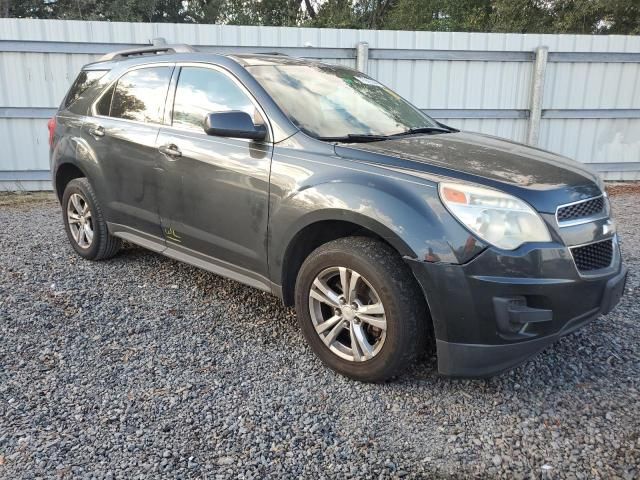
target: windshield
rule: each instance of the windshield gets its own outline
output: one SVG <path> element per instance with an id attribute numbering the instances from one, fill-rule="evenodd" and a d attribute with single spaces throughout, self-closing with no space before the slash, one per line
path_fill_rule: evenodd
<path id="1" fill-rule="evenodd" d="M 402 133 L 412 129 L 439 127 L 436 122 L 404 100 L 396 93 L 363 74 L 350 69 L 325 65 L 307 65 L 252 66 L 247 68 L 298 128 L 317 138 L 339 138 L 351 135 L 377 135 L 384 136 Z"/>

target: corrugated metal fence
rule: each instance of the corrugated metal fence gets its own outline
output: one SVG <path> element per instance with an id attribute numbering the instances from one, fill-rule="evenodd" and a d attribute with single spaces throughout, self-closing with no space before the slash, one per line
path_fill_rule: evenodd
<path id="1" fill-rule="evenodd" d="M 0 146 L 0 189 L 48 189 L 48 154 L 46 120 L 51 116 L 82 65 L 92 61 L 105 52 L 150 42 L 154 38 L 163 37 L 169 42 L 192 44 L 203 50 L 221 52 L 279 51 L 292 55 L 360 68 L 392 88 L 435 117 L 457 128 L 491 134 L 537 145 L 590 164 L 610 180 L 640 180 L 640 36 L 589 36 L 380 31 L 204 25 L 148 24 L 17 19 L 0 19 Z M 540 101 L 536 103 L 536 85 L 544 84 Z M 369 48 L 357 48 L 361 42 L 366 42 Z"/>

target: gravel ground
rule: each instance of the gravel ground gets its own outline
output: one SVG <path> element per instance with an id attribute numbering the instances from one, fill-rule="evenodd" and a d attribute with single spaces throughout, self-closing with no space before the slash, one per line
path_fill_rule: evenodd
<path id="1" fill-rule="evenodd" d="M 625 298 L 614 312 L 566 338 L 515 370 L 489 380 L 451 380 L 434 373 L 435 358 L 425 358 L 397 381 L 379 386 L 348 381 L 323 367 L 305 344 L 292 312 L 268 295 L 132 246 L 110 261 L 98 263 L 80 260 L 68 245 L 62 228 L 59 207 L 49 196 L 0 196 L 0 478 L 56 477 L 129 478 L 147 477 L 218 478 L 306 477 L 313 478 L 433 477 L 576 478 L 638 478 L 640 474 L 640 327 L 639 285 L 640 223 L 640 193 L 624 189 L 613 198 L 630 277 Z"/>

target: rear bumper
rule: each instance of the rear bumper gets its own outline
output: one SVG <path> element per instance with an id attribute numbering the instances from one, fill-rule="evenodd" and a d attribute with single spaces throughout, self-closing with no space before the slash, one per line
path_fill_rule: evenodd
<path id="1" fill-rule="evenodd" d="M 439 372 L 444 375 L 470 377 L 491 376 L 516 366 L 557 340 L 613 309 L 624 292 L 627 270 L 620 262 L 619 250 L 610 268 L 596 276 L 580 277 L 570 255 L 565 247 L 544 248 L 532 246 L 523 250 L 510 253 L 486 251 L 467 265 L 453 265 L 408 261 L 426 296 L 433 320 L 436 339 Z"/>

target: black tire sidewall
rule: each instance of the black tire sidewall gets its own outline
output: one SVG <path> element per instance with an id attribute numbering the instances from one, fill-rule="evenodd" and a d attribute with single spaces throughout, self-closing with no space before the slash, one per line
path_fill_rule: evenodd
<path id="1" fill-rule="evenodd" d="M 404 289 L 413 289 L 414 285 L 407 282 L 397 282 L 398 275 L 391 275 L 389 268 L 398 268 L 398 263 L 391 261 L 385 264 L 375 263 L 355 249 L 349 251 L 339 247 L 317 250 L 310 255 L 301 268 L 296 283 L 296 308 L 299 325 L 306 339 L 313 350 L 322 361 L 334 370 L 349 377 L 365 381 L 381 381 L 396 373 L 407 361 L 407 357 L 411 357 L 419 338 L 415 338 L 416 325 L 411 324 L 419 320 L 415 317 L 415 306 L 403 304 L 407 297 L 404 293 Z M 315 330 L 308 306 L 310 288 L 317 275 L 324 269 L 339 266 L 355 270 L 369 282 L 378 294 L 384 306 L 387 323 L 387 332 L 384 345 L 378 354 L 371 359 L 363 362 L 351 362 L 338 357 L 326 346 Z M 389 252 L 390 257 L 396 252 Z"/>
<path id="2" fill-rule="evenodd" d="M 97 212 L 96 206 L 93 200 L 93 196 L 89 189 L 88 182 L 83 179 L 73 179 L 65 188 L 62 200 L 62 207 L 63 221 L 66 233 L 70 243 L 74 250 L 81 256 L 88 259 L 93 259 L 97 257 L 100 249 L 100 244 L 103 240 L 100 233 L 102 230 L 98 224 L 101 220 Z M 67 213 L 69 199 L 73 193 L 80 194 L 89 206 L 92 216 L 93 235 L 93 240 L 89 248 L 81 248 L 74 239 L 68 222 Z"/>

